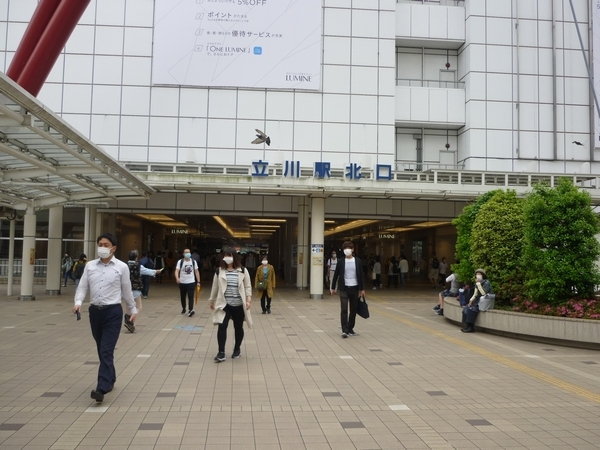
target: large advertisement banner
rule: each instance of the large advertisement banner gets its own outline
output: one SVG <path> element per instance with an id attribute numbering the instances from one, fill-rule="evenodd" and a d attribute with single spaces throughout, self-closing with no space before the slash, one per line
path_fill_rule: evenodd
<path id="1" fill-rule="evenodd" d="M 592 19 L 593 23 L 593 60 L 594 88 L 597 95 L 600 94 L 600 0 L 593 0 L 593 15 Z M 594 148 L 600 147 L 600 118 L 598 115 L 597 108 L 594 106 L 594 120 L 595 128 L 594 132 L 595 140 Z"/>
<path id="2" fill-rule="evenodd" d="M 160 85 L 186 85 L 191 86 L 302 89 L 320 90 L 321 66 L 322 0 L 155 0 L 155 14 L 152 83 Z"/>

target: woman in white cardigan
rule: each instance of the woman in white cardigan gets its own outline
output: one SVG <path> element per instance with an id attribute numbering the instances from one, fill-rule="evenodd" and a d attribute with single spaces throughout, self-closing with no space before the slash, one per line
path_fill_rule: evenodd
<path id="1" fill-rule="evenodd" d="M 247 322 L 250 329 L 252 325 L 250 311 L 252 296 L 252 286 L 248 271 L 242 266 L 239 254 L 232 249 L 227 249 L 223 254 L 223 259 L 217 272 L 214 276 L 209 302 L 210 307 L 213 312 L 213 323 L 219 326 L 217 334 L 218 346 L 218 353 L 214 359 L 217 363 L 225 360 L 225 347 L 227 336 L 227 330 L 230 319 L 234 321 L 235 335 L 235 341 L 232 359 L 241 357 L 241 346 L 244 335 L 243 322 Z"/>

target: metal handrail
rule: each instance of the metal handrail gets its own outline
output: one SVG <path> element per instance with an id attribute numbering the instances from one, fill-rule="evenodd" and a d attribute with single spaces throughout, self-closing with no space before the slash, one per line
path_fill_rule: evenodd
<path id="1" fill-rule="evenodd" d="M 431 4 L 443 6 L 464 6 L 464 0 L 396 0 L 396 3 L 415 3 L 422 4 L 426 5 Z"/>

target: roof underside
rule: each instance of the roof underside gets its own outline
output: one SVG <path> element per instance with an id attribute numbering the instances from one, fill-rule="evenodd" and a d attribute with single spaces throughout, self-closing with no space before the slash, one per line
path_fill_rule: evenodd
<path id="1" fill-rule="evenodd" d="M 4 74 L 0 72 L 0 207 L 23 210 L 31 207 L 37 210 L 64 204 L 90 204 L 127 197 L 147 197 L 155 191 L 112 158 L 17 85 Z"/>

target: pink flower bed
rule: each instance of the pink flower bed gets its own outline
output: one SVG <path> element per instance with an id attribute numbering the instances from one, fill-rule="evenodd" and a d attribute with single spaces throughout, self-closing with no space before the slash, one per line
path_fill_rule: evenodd
<path id="1" fill-rule="evenodd" d="M 543 304 L 516 297 L 512 302 L 512 310 L 518 312 L 535 314 L 553 316 L 600 320 L 600 302 L 595 299 L 572 299 L 560 305 L 553 305 Z"/>

